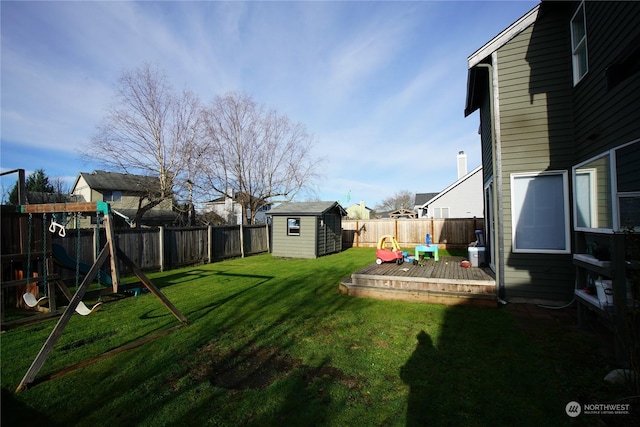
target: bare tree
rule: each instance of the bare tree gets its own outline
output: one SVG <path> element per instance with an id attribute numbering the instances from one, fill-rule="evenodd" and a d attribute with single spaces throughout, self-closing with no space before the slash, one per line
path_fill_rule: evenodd
<path id="1" fill-rule="evenodd" d="M 380 203 L 377 208 L 378 211 L 388 211 L 402 209 L 413 209 L 414 203 L 415 195 L 407 190 L 402 190 L 387 198 L 383 199 Z"/>
<path id="2" fill-rule="evenodd" d="M 200 104 L 198 97 L 188 90 L 176 94 L 167 81 L 166 75 L 156 67 L 146 64 L 140 67 L 122 74 L 116 87 L 116 100 L 109 108 L 90 143 L 82 149 L 84 155 L 112 170 L 158 178 L 158 187 L 145 189 L 147 194 L 140 197 L 136 217 L 137 225 L 146 212 L 166 199 L 186 198 L 193 210 L 192 195 L 189 191 L 197 161 L 192 161 L 198 151 L 196 147 L 199 142 Z"/>
<path id="3" fill-rule="evenodd" d="M 243 222 L 253 223 L 260 208 L 269 202 L 290 200 L 302 189 L 310 186 L 317 175 L 320 160 L 312 158 L 312 147 L 314 140 L 302 123 L 294 123 L 286 116 L 257 104 L 250 96 L 232 93 L 216 98 L 203 112 L 206 151 L 205 174 L 207 185 L 219 194 L 227 194 L 230 189 L 236 191 L 237 201 L 241 204 L 243 213 Z"/>

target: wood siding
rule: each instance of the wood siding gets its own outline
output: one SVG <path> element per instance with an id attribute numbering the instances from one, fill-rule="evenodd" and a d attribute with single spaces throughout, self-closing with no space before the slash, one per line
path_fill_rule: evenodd
<path id="1" fill-rule="evenodd" d="M 570 255 L 530 254 L 512 252 L 513 223 L 511 208 L 511 174 L 521 172 L 540 172 L 550 170 L 569 170 L 573 162 L 573 142 L 571 92 L 570 45 L 568 27 L 565 17 L 560 14 L 542 14 L 536 22 L 498 50 L 497 57 L 499 104 L 501 135 L 503 221 L 505 266 L 504 279 L 507 299 L 525 298 L 548 300 L 570 300 L 572 295 L 574 276 Z"/>
<path id="2" fill-rule="evenodd" d="M 490 95 L 488 87 L 480 110 L 480 129 L 481 147 L 483 171 L 483 184 L 486 184 L 492 180 L 494 176 L 493 163 L 493 133 L 491 113 Z"/>
<path id="3" fill-rule="evenodd" d="M 575 88 L 573 98 L 575 115 L 576 163 L 586 160 L 599 154 L 606 150 L 640 138 L 640 73 L 635 73 L 611 89 L 607 88 L 606 69 L 621 59 L 628 50 L 635 48 L 640 36 L 640 5 L 635 2 L 585 2 L 587 26 L 587 40 L 589 68 L 588 72 Z"/>
<path id="4" fill-rule="evenodd" d="M 323 223 L 318 222 L 318 240 L 317 244 L 318 250 L 318 256 L 339 252 L 342 250 L 342 234 L 341 217 L 334 214 L 327 214 L 323 216 Z"/>
<path id="5" fill-rule="evenodd" d="M 284 216 L 274 215 L 273 219 L 272 252 L 273 256 L 280 257 L 309 258 L 315 258 L 318 256 L 316 243 L 317 235 L 317 218 L 314 216 L 304 216 L 296 215 Z M 287 235 L 287 218 L 295 218 L 300 218 L 300 235 L 293 236 Z"/>

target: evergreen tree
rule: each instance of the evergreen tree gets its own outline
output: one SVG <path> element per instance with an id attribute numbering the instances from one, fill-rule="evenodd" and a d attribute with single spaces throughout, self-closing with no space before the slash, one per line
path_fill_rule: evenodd
<path id="1" fill-rule="evenodd" d="M 31 192 L 46 193 L 55 193 L 56 190 L 43 169 L 37 169 L 26 178 L 25 187 L 27 193 Z M 17 182 L 9 194 L 9 203 L 13 205 L 18 205 L 18 184 Z"/>

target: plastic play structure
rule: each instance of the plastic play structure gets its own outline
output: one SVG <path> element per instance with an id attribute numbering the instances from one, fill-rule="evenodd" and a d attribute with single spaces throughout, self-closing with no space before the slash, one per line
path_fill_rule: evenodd
<path id="1" fill-rule="evenodd" d="M 78 260 L 75 260 L 69 256 L 63 246 L 56 244 L 52 244 L 52 253 L 54 262 L 62 267 L 70 270 L 74 270 L 78 269 L 79 273 L 86 274 L 90 271 L 91 265 Z M 99 269 L 97 276 L 99 278 L 100 282 L 108 286 L 112 286 L 112 280 L 109 274 Z"/>
<path id="2" fill-rule="evenodd" d="M 139 279 L 141 284 L 161 302 L 177 319 L 181 324 L 187 324 L 188 320 L 160 291 L 132 260 L 117 247 L 112 226 L 112 210 L 107 202 L 77 203 L 22 204 L 18 208 L 18 212 L 12 214 L 18 226 L 12 231 L 10 226 L 5 228 L 3 218 L 3 233 L 9 229 L 12 240 L 7 235 L 6 241 L 11 243 L 11 249 L 22 252 L 11 255 L 12 277 L 3 277 L 2 288 L 26 289 L 22 298 L 27 307 L 37 307 L 49 302 L 50 313 L 56 313 L 55 286 L 59 288 L 69 301 L 53 329 L 18 386 L 16 392 L 23 390 L 33 382 L 70 320 L 74 312 L 84 315 L 89 315 L 99 308 L 100 302 L 90 309 L 82 301 L 90 285 L 96 278 L 100 283 L 111 288 L 108 292 L 117 293 L 120 281 L 117 258 Z M 64 238 L 66 234 L 66 225 L 56 222 L 56 214 L 74 214 L 78 216 L 91 213 L 96 215 L 98 224 L 103 222 L 106 234 L 106 242 L 100 250 L 92 265 L 80 263 L 79 259 L 73 260 L 62 247 L 55 248 L 46 237 L 47 231 L 57 233 Z M 73 295 L 61 280 L 48 272 L 54 261 L 68 269 L 76 269 L 76 289 Z M 41 230 L 43 234 L 41 252 L 32 241 L 34 224 L 33 219 L 41 216 L 42 222 Z M 108 259 L 110 263 L 110 275 L 99 270 Z M 44 296 L 38 299 L 39 289 L 44 284 Z M 81 284 L 78 278 L 81 271 L 84 275 Z M 53 219 L 47 228 L 49 218 Z"/>
<path id="3" fill-rule="evenodd" d="M 439 260 L 438 250 L 438 246 L 432 244 L 430 234 L 426 234 L 425 241 L 425 245 L 420 245 L 415 247 L 415 259 L 419 261 L 421 254 L 424 258 L 423 254 L 432 253 L 435 262 Z"/>
<path id="4" fill-rule="evenodd" d="M 376 252 L 376 264 L 380 265 L 384 262 L 395 262 L 400 266 L 404 261 L 404 256 L 402 251 L 395 237 L 390 235 L 383 235 L 378 242 Z M 391 249 L 387 248 L 388 243 L 391 245 Z"/>

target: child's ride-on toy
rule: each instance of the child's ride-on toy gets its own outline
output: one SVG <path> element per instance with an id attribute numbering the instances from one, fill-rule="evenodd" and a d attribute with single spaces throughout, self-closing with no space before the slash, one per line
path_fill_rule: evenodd
<path id="1" fill-rule="evenodd" d="M 395 237 L 390 235 L 386 235 L 381 237 L 378 243 L 376 253 L 376 264 L 381 264 L 384 262 L 395 262 L 400 266 L 404 260 L 404 256 Z M 393 249 L 386 248 L 387 238 Z"/>

